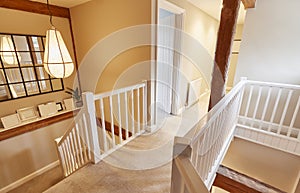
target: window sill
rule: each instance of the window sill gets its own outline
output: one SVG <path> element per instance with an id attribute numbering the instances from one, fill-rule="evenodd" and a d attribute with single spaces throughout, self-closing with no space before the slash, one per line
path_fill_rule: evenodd
<path id="1" fill-rule="evenodd" d="M 23 134 L 29 132 L 39 129 L 58 122 L 74 117 L 79 111 L 79 109 L 74 109 L 76 110 L 63 111 L 59 112 L 54 115 L 47 117 L 42 117 L 32 120 L 24 122 L 19 125 L 15 126 L 11 128 L 3 129 L 5 128 L 0 128 L 0 141 Z"/>

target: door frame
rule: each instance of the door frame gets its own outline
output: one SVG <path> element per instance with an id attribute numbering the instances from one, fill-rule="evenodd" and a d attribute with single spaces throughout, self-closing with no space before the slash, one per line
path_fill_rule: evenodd
<path id="1" fill-rule="evenodd" d="M 179 109 L 179 100 L 177 96 L 173 93 L 178 93 L 179 89 L 179 81 L 180 75 L 179 71 L 181 63 L 181 55 L 175 52 L 174 53 L 174 59 L 172 77 L 172 83 L 171 87 L 173 90 L 171 93 L 171 114 L 177 115 L 181 113 L 183 109 Z M 159 15 L 160 9 L 163 9 L 175 14 L 175 27 L 184 30 L 185 11 L 186 10 L 166 0 L 158 0 L 157 13 L 157 25 L 159 22 Z M 178 49 L 180 52 L 181 46 L 181 41 L 175 41 L 175 43 L 174 47 Z M 156 45 L 156 55 L 155 58 L 156 64 L 155 75 L 156 81 L 157 79 L 157 49 L 158 49 Z M 181 39 L 181 35 L 180 34 L 175 32 L 175 38 L 177 38 Z M 156 38 L 156 44 L 157 45 L 158 45 L 158 38 Z M 158 35 L 158 29 L 157 27 L 156 31 L 157 37 Z M 157 101 L 156 99 L 155 97 L 155 101 Z M 157 109 L 156 107 L 156 111 L 157 113 Z M 156 85 L 157 87 L 157 82 Z M 156 92 L 157 94 L 157 89 Z"/>

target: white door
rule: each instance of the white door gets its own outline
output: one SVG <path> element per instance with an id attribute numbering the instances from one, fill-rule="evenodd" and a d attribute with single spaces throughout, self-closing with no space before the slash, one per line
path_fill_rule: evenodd
<path id="1" fill-rule="evenodd" d="M 157 59 L 157 106 L 158 110 L 161 110 L 167 113 L 171 113 L 172 97 L 172 87 L 174 55 L 174 49 L 175 29 L 174 31 L 175 25 L 175 14 L 167 11 L 163 9 L 160 9 L 159 14 L 159 21 L 158 36 Z"/>

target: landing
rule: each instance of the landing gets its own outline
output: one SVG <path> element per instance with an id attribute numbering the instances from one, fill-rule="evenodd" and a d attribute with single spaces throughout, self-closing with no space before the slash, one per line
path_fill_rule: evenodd
<path id="1" fill-rule="evenodd" d="M 47 190 L 46 193 L 56 193 L 60 192 L 69 193 L 81 192 L 90 193 L 140 193 L 166 193 L 170 191 L 171 167 L 170 163 L 158 168 L 149 170 L 130 170 L 120 169 L 112 166 L 104 162 L 101 162 L 95 165 L 89 165 L 81 169 L 62 181 L 56 185 Z"/>
<path id="2" fill-rule="evenodd" d="M 46 193 L 55 193 L 60 192 L 69 193 L 73 192 L 104 193 L 166 193 L 170 191 L 171 179 L 171 168 L 174 136 L 185 134 L 206 112 L 208 102 L 201 102 L 196 104 L 192 107 L 188 109 L 180 116 L 169 116 L 159 117 L 160 123 L 160 129 L 150 134 L 145 134 L 138 137 L 110 155 L 96 165 L 91 164 L 81 169 L 46 191 Z"/>

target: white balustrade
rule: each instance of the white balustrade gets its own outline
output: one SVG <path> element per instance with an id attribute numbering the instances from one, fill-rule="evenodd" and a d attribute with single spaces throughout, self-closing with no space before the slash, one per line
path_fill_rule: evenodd
<path id="1" fill-rule="evenodd" d="M 63 173 L 66 177 L 71 174 L 88 163 L 97 163 L 103 159 L 103 158 L 124 145 L 128 142 L 144 132 L 146 128 L 147 122 L 146 116 L 147 108 L 146 100 L 147 96 L 146 89 L 146 83 L 140 84 L 100 94 L 94 95 L 91 93 L 83 93 L 83 106 L 74 119 L 73 123 L 61 138 L 56 139 L 57 150 Z M 129 93 L 131 97 L 127 97 Z M 143 100 L 139 100 L 141 96 Z M 130 103 L 130 108 L 127 107 Z"/>
<path id="2" fill-rule="evenodd" d="M 227 95 L 208 113 L 182 138 L 175 138 L 174 154 L 178 154 L 178 149 L 184 150 L 184 146 L 191 151 L 189 159 L 195 171 L 204 183 L 208 191 L 210 189 L 214 180 L 216 172 L 226 153 L 230 143 L 234 135 L 240 104 L 243 94 L 243 89 L 247 81 L 242 81 Z M 176 184 L 171 189 L 171 193 L 183 193 L 185 188 L 178 187 Z M 184 174 L 178 175 L 177 171 L 172 171 L 172 180 L 177 181 L 179 175 L 182 179 Z M 176 168 L 180 166 L 177 165 L 178 160 L 173 162 L 173 167 Z M 188 186 L 188 184 L 182 184 L 182 186 Z M 183 155 L 179 152 L 179 157 Z M 183 191 L 178 191 L 178 189 L 182 189 Z"/>
<path id="3" fill-rule="evenodd" d="M 194 189 L 197 184 L 191 181 L 191 174 L 194 179 L 201 178 L 208 191 L 211 187 L 213 182 L 218 168 L 223 158 L 226 153 L 231 141 L 234 136 L 238 137 L 285 151 L 300 156 L 300 86 L 284 84 L 250 81 L 244 79 L 209 112 L 183 137 L 175 137 L 174 156 L 179 156 L 173 160 L 172 181 L 171 193 L 181 193 L 185 192 L 194 193 L 207 192 L 199 188 L 203 188 L 199 182 L 198 184 L 199 191 Z M 184 172 L 183 168 L 183 162 L 187 165 L 191 164 L 193 168 L 187 166 Z M 197 177 L 193 172 L 197 172 Z M 186 172 L 189 170 L 190 175 Z"/>
<path id="4" fill-rule="evenodd" d="M 241 105 L 237 127 L 236 136 L 242 138 L 261 144 L 285 151 L 293 154 L 300 155 L 300 114 L 299 110 L 300 102 L 300 85 L 294 85 L 273 83 L 254 81 L 247 81 L 245 92 Z"/>

